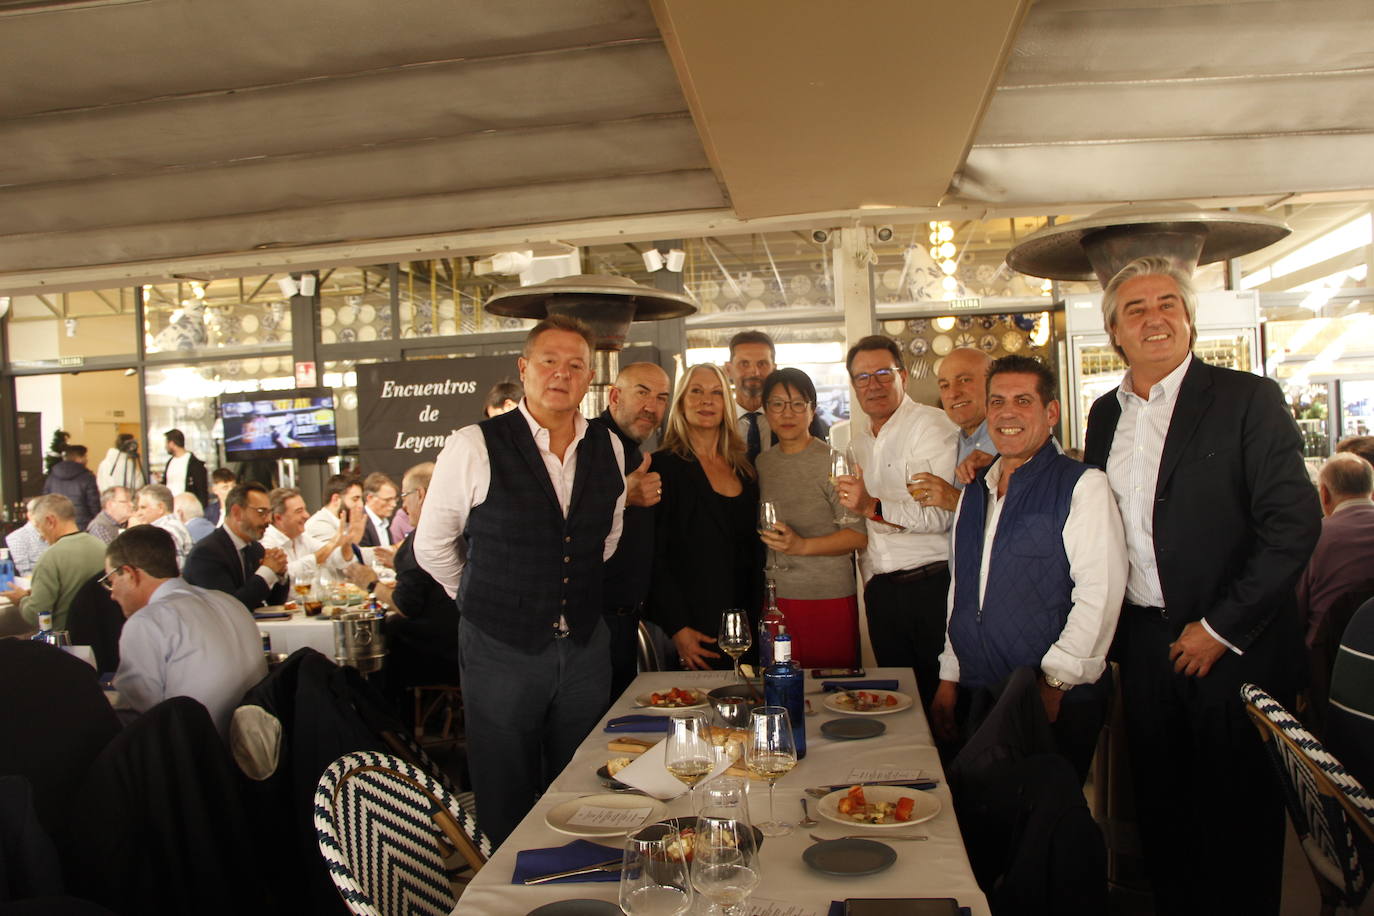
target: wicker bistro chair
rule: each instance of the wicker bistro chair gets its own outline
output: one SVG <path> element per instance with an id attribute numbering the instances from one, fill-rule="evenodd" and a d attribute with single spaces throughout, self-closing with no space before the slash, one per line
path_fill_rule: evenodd
<path id="1" fill-rule="evenodd" d="M 448 916 L 457 903 L 448 862 L 458 853 L 476 870 L 485 860 L 462 825 L 475 823 L 447 788 L 425 771 L 394 755 L 359 751 L 339 758 L 323 774 L 316 790 L 314 816 L 319 846 L 335 885 L 349 910 L 358 916 Z"/>
<path id="2" fill-rule="evenodd" d="M 1374 860 L 1374 797 L 1279 703 L 1254 684 L 1244 684 L 1240 691 L 1246 710 L 1258 728 L 1265 747 L 1279 774 L 1287 810 L 1321 891 L 1323 916 L 1335 913 L 1338 906 L 1359 907 L 1369 891 Z"/>

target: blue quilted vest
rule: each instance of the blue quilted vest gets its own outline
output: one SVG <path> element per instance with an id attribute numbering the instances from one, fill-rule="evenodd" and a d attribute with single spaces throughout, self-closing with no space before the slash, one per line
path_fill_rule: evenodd
<path id="1" fill-rule="evenodd" d="M 457 599 L 462 616 L 490 636 L 524 651 L 538 652 L 551 640 L 560 615 L 565 617 L 575 642 L 586 643 L 601 617 L 604 543 L 612 524 L 615 505 L 625 483 L 605 428 L 592 423 L 577 448 L 577 465 L 568 516 L 565 520 L 523 412 L 514 410 L 479 423 L 490 458 L 491 480 L 487 498 L 470 512 L 464 533 L 467 543 L 467 556 Z"/>
<path id="2" fill-rule="evenodd" d="M 1075 485 L 1088 466 L 1060 454 L 1050 439 L 1038 453 L 1012 474 L 992 547 L 994 552 L 981 608 L 977 600 L 989 494 L 985 484 L 986 468 L 979 473 L 977 485 L 965 487 L 954 537 L 956 569 L 954 606 L 949 623 L 949 636 L 960 666 L 960 684 L 971 688 L 996 686 L 1019 666 L 1036 666 L 1061 633 L 1072 606 L 1073 583 L 1062 537 Z"/>

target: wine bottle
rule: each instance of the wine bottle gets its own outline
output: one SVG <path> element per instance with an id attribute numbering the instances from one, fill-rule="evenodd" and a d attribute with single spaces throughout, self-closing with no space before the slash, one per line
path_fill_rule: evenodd
<path id="1" fill-rule="evenodd" d="M 766 598 L 764 610 L 759 623 L 759 664 L 762 671 L 774 662 L 774 641 L 779 632 L 785 627 L 785 617 L 778 607 L 775 581 L 769 578 L 766 584 Z"/>
<path id="2" fill-rule="evenodd" d="M 779 706 L 787 709 L 799 761 L 806 756 L 804 681 L 804 671 L 792 658 L 792 643 L 790 635 L 783 626 L 780 632 L 774 637 L 773 648 L 774 661 L 763 672 L 765 703 L 770 706 Z"/>

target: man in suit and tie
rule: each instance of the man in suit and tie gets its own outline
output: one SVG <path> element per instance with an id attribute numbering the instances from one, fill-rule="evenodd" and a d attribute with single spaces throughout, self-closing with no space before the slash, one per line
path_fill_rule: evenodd
<path id="1" fill-rule="evenodd" d="M 363 502 L 366 520 L 364 537 L 360 543 L 361 547 L 382 548 L 377 557 L 390 566 L 393 552 L 393 547 L 390 532 L 390 519 L 395 510 L 399 493 L 394 481 L 386 474 L 374 471 L 363 480 Z"/>
<path id="2" fill-rule="evenodd" d="M 734 334 L 729 343 L 729 360 L 723 367 L 734 388 L 735 400 L 734 406 L 737 428 L 746 445 L 748 457 L 752 463 L 760 452 L 770 449 L 777 441 L 763 409 L 762 398 L 764 380 L 776 367 L 776 348 L 771 336 L 762 331 L 747 330 Z M 810 428 L 811 435 L 823 441 L 828 440 L 829 426 L 817 413 L 813 418 Z"/>
<path id="3" fill-rule="evenodd" d="M 271 521 L 271 505 L 267 489 L 257 482 L 239 484 L 228 495 L 225 502 L 228 515 L 225 524 L 198 542 L 187 558 L 183 570 L 183 578 L 192 585 L 225 592 L 234 596 L 250 611 L 264 605 L 284 603 L 288 595 L 287 556 L 280 548 L 264 549 L 260 542 Z"/>
<path id="4" fill-rule="evenodd" d="M 1196 298 L 1189 275 L 1164 257 L 1133 260 L 1108 283 L 1103 296 L 1104 324 L 1114 346 L 1130 366 L 1120 387 L 1098 399 L 1089 416 L 1084 461 L 1106 470 L 1123 519 L 1130 566 L 1114 654 L 1119 659 L 1142 843 L 1159 913 L 1278 913 L 1284 829 L 1280 790 L 1238 696 L 1241 684 L 1253 681 L 1290 707 L 1306 671 L 1294 587 L 1319 535 L 1320 509 L 1301 457 L 1301 438 L 1277 385 L 1262 377 L 1207 365 L 1194 357 Z"/>

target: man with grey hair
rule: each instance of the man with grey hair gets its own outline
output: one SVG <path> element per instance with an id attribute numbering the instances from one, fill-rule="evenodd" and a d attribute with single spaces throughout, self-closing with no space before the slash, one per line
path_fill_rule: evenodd
<path id="1" fill-rule="evenodd" d="M 59 494 L 49 494 L 36 499 L 30 512 L 30 520 L 49 547 L 43 554 L 33 572 L 30 589 L 14 588 L 2 593 L 13 603 L 19 605 L 22 614 L 29 624 L 38 627 L 40 614 L 51 613 L 53 630 L 67 630 L 67 615 L 73 600 L 81 587 L 101 570 L 106 544 L 77 528 L 75 507 L 68 498 Z"/>
<path id="2" fill-rule="evenodd" d="M 39 497 L 34 497 L 26 502 L 25 509 L 27 519 L 26 523 L 13 531 L 6 537 L 5 543 L 15 567 L 16 574 L 20 576 L 30 576 L 42 554 L 47 550 L 48 546 L 35 526 L 33 513 Z"/>
<path id="3" fill-rule="evenodd" d="M 1305 641 L 1310 650 L 1314 650 L 1314 677 L 1323 684 L 1347 620 L 1327 621 L 1328 613 L 1339 600 L 1361 596 L 1340 615 L 1346 619 L 1365 598 L 1374 597 L 1374 499 L 1374 466 L 1353 452 L 1338 452 L 1327 461 L 1320 472 L 1318 493 L 1323 515 L 1320 537 L 1298 584 L 1297 593 L 1299 610 L 1306 629 Z"/>
<path id="4" fill-rule="evenodd" d="M 199 541 L 204 537 L 215 530 L 216 526 L 204 517 L 204 509 L 198 497 L 189 491 L 178 494 L 174 497 L 174 513 L 176 517 L 185 526 L 195 542 Z"/>
<path id="5" fill-rule="evenodd" d="M 86 531 L 107 544 L 113 541 L 124 529 L 125 524 L 133 513 L 133 494 L 128 488 L 121 486 L 111 486 L 101 493 L 102 509 L 86 528 Z"/>
<path id="6" fill-rule="evenodd" d="M 1165 257 L 1132 260 L 1108 283 L 1103 296 L 1104 327 L 1129 368 L 1119 388 L 1099 398 L 1089 414 L 1084 461 L 1105 470 L 1122 515 L 1130 566 L 1114 655 L 1119 661 L 1141 837 L 1158 913 L 1279 912 L 1284 824 L 1280 789 L 1238 695 L 1242 683 L 1256 683 L 1291 708 L 1305 668 L 1294 587 L 1318 537 L 1320 513 L 1301 455 L 1301 437 L 1277 385 L 1259 376 L 1207 365 L 1190 352 L 1196 337 L 1196 298 L 1189 275 Z"/>
<path id="7" fill-rule="evenodd" d="M 148 484 L 138 490 L 134 520 L 134 524 L 150 524 L 167 531 L 172 537 L 176 546 L 179 566 L 183 566 L 187 557 L 195 545 L 195 539 L 184 524 L 176 517 L 173 492 L 167 487 L 159 484 Z"/>

